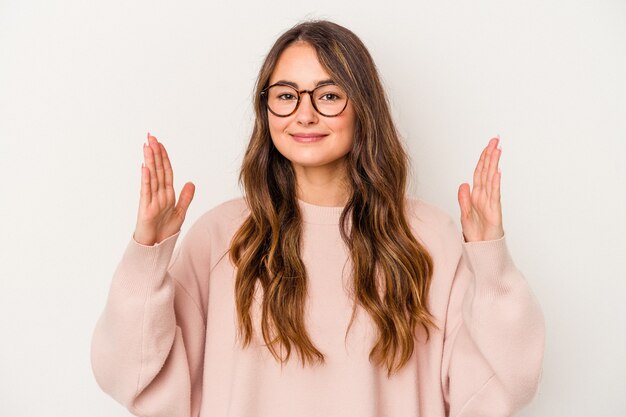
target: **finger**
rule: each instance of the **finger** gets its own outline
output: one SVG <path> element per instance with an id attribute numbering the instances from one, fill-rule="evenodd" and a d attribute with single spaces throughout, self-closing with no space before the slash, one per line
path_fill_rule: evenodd
<path id="1" fill-rule="evenodd" d="M 179 196 L 178 203 L 175 210 L 179 213 L 180 216 L 184 218 L 195 193 L 195 186 L 192 182 L 187 182 L 183 187 Z"/>
<path id="2" fill-rule="evenodd" d="M 492 189 L 492 194 L 491 198 L 493 203 L 498 204 L 500 203 L 501 195 L 501 171 L 502 170 L 498 169 L 497 173 L 494 175 Z"/>
<path id="3" fill-rule="evenodd" d="M 487 184 L 488 184 L 487 190 L 487 194 L 490 198 L 492 197 L 494 176 L 497 173 L 498 165 L 501 153 L 501 149 L 495 148 L 492 152 L 492 154 L 489 167 Z"/>
<path id="4" fill-rule="evenodd" d="M 491 158 L 492 149 L 491 144 L 491 140 L 486 148 L 485 160 L 483 164 L 480 176 L 481 178 L 481 184 L 486 187 L 487 185 L 487 176 L 490 162 Z"/>
<path id="5" fill-rule="evenodd" d="M 486 155 L 486 152 L 487 148 L 485 148 L 482 152 L 474 172 L 473 179 L 473 190 L 480 189 L 482 185 L 481 182 L 481 178 L 482 168 L 484 164 Z"/>
<path id="6" fill-rule="evenodd" d="M 150 204 L 151 200 L 150 175 L 149 169 L 142 163 L 141 172 L 141 176 L 140 199 L 140 205 L 147 206 Z M 146 146 L 144 143 L 144 150 Z"/>
<path id="7" fill-rule="evenodd" d="M 469 188 L 470 190 L 469 184 L 464 183 L 459 186 L 458 192 L 458 199 L 462 218 L 468 218 L 471 212 L 471 202 L 470 193 Z"/>
<path id="8" fill-rule="evenodd" d="M 157 193 L 158 182 L 157 184 L 156 170 L 154 156 L 152 149 L 149 145 L 144 145 L 144 154 L 145 164 L 149 171 L 149 179 L 150 189 L 151 193 Z M 150 199 L 152 201 L 152 195 Z"/>
<path id="9" fill-rule="evenodd" d="M 156 169 L 156 173 L 158 184 L 156 189 L 160 192 L 165 190 L 165 186 L 164 171 L 161 152 L 160 145 L 156 138 L 150 135 L 151 147 L 153 150 Z"/>
<path id="10" fill-rule="evenodd" d="M 167 198 L 168 205 L 173 205 L 175 201 L 175 195 L 173 185 L 173 172 L 169 157 L 165 148 L 163 144 L 160 142 L 161 152 L 163 159 L 163 163 L 165 179 L 166 194 Z"/>

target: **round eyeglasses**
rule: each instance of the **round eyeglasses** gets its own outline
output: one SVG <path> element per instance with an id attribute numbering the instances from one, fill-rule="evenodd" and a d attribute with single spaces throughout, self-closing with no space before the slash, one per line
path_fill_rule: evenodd
<path id="1" fill-rule="evenodd" d="M 346 92 L 340 87 L 333 83 L 320 84 L 312 90 L 299 90 L 291 85 L 279 82 L 269 86 L 262 90 L 261 94 L 264 98 L 269 111 L 273 114 L 279 117 L 286 117 L 295 113 L 298 108 L 304 93 L 308 93 L 314 109 L 323 116 L 328 117 L 333 117 L 337 116 L 343 112 L 347 106 L 348 100 Z"/>

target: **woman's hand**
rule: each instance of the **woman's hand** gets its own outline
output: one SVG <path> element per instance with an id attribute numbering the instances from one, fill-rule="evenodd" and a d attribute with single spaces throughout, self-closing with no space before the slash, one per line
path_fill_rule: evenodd
<path id="1" fill-rule="evenodd" d="M 148 133 L 148 145 L 144 144 L 143 150 L 145 163 L 142 167 L 140 202 L 136 227 L 133 237 L 136 242 L 144 245 L 151 246 L 173 235 L 179 231 L 185 218 L 187 210 L 193 198 L 195 190 L 194 184 L 190 182 L 186 183 L 180 193 L 177 205 L 173 185 L 173 171 L 165 147 Z"/>
<path id="2" fill-rule="evenodd" d="M 470 187 L 468 183 L 461 184 L 458 191 L 458 199 L 461 211 L 461 221 L 463 233 L 466 242 L 470 242 L 499 239 L 504 235 L 500 197 L 500 184 L 501 174 L 497 167 L 501 153 L 501 149 L 497 147 L 499 141 L 499 137 L 491 139 L 481 155 L 475 170 L 473 180 L 473 189 L 470 194 Z"/>

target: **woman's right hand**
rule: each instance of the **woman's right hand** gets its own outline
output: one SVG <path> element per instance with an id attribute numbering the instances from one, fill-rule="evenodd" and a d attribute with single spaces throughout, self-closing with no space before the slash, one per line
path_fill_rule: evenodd
<path id="1" fill-rule="evenodd" d="M 143 150 L 145 166 L 142 166 L 140 201 L 136 227 L 133 237 L 135 241 L 143 245 L 151 246 L 177 233 L 180 229 L 185 218 L 187 210 L 194 196 L 195 188 L 194 183 L 188 182 L 181 189 L 177 205 L 173 185 L 173 171 L 165 147 L 153 136 L 148 133 L 148 145 L 144 144 Z"/>

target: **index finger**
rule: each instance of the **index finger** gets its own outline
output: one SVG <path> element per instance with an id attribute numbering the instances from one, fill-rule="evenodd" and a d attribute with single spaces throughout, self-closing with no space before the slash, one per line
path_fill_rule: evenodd
<path id="1" fill-rule="evenodd" d="M 173 204 L 175 200 L 175 195 L 173 187 L 173 170 L 169 158 L 168 154 L 163 144 L 160 144 L 163 158 L 163 165 L 165 181 L 166 193 L 167 200 Z"/>

